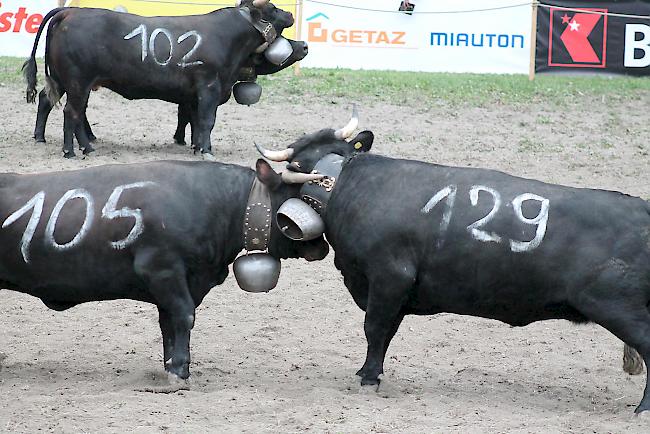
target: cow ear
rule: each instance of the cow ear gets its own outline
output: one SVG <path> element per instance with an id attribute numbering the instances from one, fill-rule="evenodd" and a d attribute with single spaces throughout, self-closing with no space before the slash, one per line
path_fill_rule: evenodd
<path id="1" fill-rule="evenodd" d="M 370 130 L 366 130 L 357 134 L 357 136 L 351 140 L 350 140 L 349 144 L 353 146 L 354 150 L 357 152 L 367 152 L 371 149 L 374 139 L 374 135 Z"/>
<path id="2" fill-rule="evenodd" d="M 273 190 L 277 188 L 282 182 L 281 175 L 275 172 L 268 162 L 262 159 L 258 159 L 256 163 L 256 175 L 259 180 L 268 187 Z"/>

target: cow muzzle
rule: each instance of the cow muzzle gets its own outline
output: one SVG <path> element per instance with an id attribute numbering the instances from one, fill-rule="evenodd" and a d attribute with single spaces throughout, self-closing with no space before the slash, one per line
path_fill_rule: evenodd
<path id="1" fill-rule="evenodd" d="M 279 36 L 268 47 L 264 52 L 265 57 L 272 63 L 276 65 L 281 65 L 286 62 L 293 53 L 293 48 L 291 44 L 288 40 L 283 37 Z"/>
<path id="2" fill-rule="evenodd" d="M 307 204 L 301 200 L 296 198 L 291 198 L 284 202 L 277 211 L 276 218 L 279 229 L 285 236 L 295 241 L 309 241 L 317 238 L 324 233 L 325 226 L 321 217 Z"/>

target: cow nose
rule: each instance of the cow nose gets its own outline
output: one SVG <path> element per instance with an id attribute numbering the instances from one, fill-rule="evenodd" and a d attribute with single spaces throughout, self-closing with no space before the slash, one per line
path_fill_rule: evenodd
<path id="1" fill-rule="evenodd" d="M 303 42 L 303 54 L 306 56 L 308 53 L 308 44 L 307 42 Z"/>

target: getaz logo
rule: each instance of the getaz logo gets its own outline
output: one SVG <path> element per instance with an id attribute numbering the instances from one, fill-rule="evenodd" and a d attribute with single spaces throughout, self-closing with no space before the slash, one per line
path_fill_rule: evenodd
<path id="1" fill-rule="evenodd" d="M 329 17 L 323 13 L 318 13 L 306 19 L 308 23 L 308 30 L 307 41 L 319 43 L 333 43 L 339 45 L 365 47 L 390 47 L 397 48 L 406 46 L 406 32 L 400 31 L 391 31 L 375 29 L 355 29 L 333 28 L 325 26 L 323 22 L 314 20 L 321 19 L 329 20 Z"/>
<path id="2" fill-rule="evenodd" d="M 548 66 L 565 67 L 575 67 L 606 68 L 607 17 L 607 9 L 584 8 L 567 10 L 562 8 L 550 8 Z"/>

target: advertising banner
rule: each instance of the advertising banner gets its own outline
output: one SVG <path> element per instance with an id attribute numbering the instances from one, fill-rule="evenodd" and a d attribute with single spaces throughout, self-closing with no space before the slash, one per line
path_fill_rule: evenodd
<path id="1" fill-rule="evenodd" d="M 9 56 L 28 57 L 31 52 L 36 33 L 44 17 L 49 11 L 57 6 L 57 0 L 41 0 L 37 1 L 29 0 L 0 0 L 0 56 Z M 37 53 L 42 57 L 44 50 L 44 44 L 42 44 Z"/>
<path id="2" fill-rule="evenodd" d="M 31 52 L 36 34 L 44 16 L 52 9 L 56 8 L 59 4 L 58 0 L 0 0 L 0 56 L 28 57 Z M 68 0 L 64 5 L 74 7 L 97 7 L 146 16 L 163 15 L 177 16 L 207 13 L 220 8 L 234 6 L 236 0 Z M 290 12 L 296 16 L 296 1 L 280 0 L 273 3 L 278 7 Z M 283 36 L 290 38 L 295 38 L 295 26 L 284 30 Z M 43 37 L 37 51 L 37 56 L 43 56 L 45 45 Z"/>
<path id="3" fill-rule="evenodd" d="M 301 39 L 308 41 L 310 53 L 301 63 L 303 67 L 336 67 L 358 69 L 445 72 L 510 73 L 527 73 L 529 68 L 532 6 L 515 0 L 461 0 L 415 1 L 416 7 L 412 15 L 397 11 L 400 2 L 393 0 L 357 0 L 353 2 L 342 0 L 330 0 L 326 3 L 305 1 L 303 5 Z"/>
<path id="4" fill-rule="evenodd" d="M 601 72 L 640 75 L 650 75 L 650 18 L 650 2 L 634 0 L 626 1 L 548 1 L 548 7 L 539 6 L 537 20 L 536 72 L 564 71 L 583 72 Z"/>
<path id="5" fill-rule="evenodd" d="M 175 16 L 203 14 L 226 7 L 233 7 L 235 4 L 235 0 L 66 0 L 66 6 L 92 7 L 108 9 L 131 13 L 143 16 Z M 276 0 L 272 2 L 276 7 L 292 13 L 296 17 L 296 5 L 297 1 L 285 0 Z M 295 34 L 295 25 L 283 31 L 283 36 L 290 38 L 294 38 Z"/>

